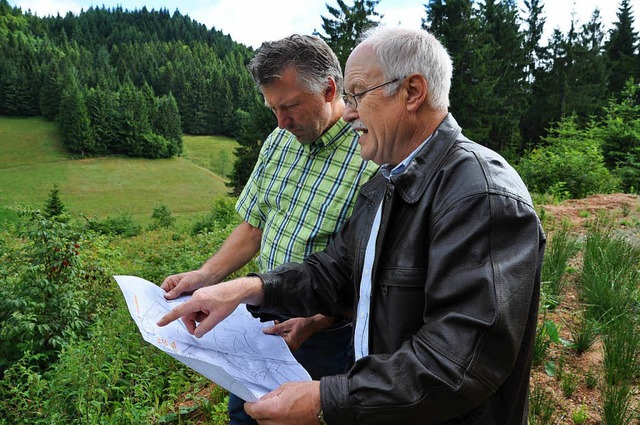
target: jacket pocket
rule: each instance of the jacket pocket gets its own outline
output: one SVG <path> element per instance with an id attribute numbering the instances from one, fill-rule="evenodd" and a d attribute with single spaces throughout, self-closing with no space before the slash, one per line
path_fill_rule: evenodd
<path id="1" fill-rule="evenodd" d="M 374 334 L 374 351 L 379 352 L 393 352 L 407 339 L 417 332 L 423 324 L 425 301 L 426 268 L 393 268 L 380 270 L 376 280 L 372 317 L 375 323 L 372 330 Z"/>

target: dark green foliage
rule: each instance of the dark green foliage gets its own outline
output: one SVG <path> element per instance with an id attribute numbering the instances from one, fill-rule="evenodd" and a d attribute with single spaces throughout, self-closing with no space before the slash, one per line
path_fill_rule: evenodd
<path id="1" fill-rule="evenodd" d="M 81 89 L 78 85 L 76 80 L 72 79 L 67 85 L 62 95 L 62 99 L 60 105 L 59 122 L 65 147 L 72 153 L 83 155 L 90 155 L 94 153 L 95 149 L 94 137 L 89 116 Z"/>
<path id="2" fill-rule="evenodd" d="M 239 146 L 235 149 L 236 158 L 230 178 L 230 182 L 226 185 L 232 189 L 231 195 L 236 196 L 240 194 L 252 172 L 259 155 L 262 144 L 273 129 L 277 126 L 277 121 L 273 113 L 260 102 L 256 100 L 250 112 L 238 111 L 236 116 L 239 123 L 240 130 L 237 139 Z"/>
<path id="3" fill-rule="evenodd" d="M 183 149 L 182 134 L 182 128 L 180 115 L 176 101 L 172 94 L 169 94 L 156 99 L 155 108 L 155 112 L 153 115 L 153 127 L 156 133 L 165 138 L 170 144 L 174 145 L 176 154 L 181 154 Z"/>
<path id="4" fill-rule="evenodd" d="M 113 147 L 117 146 L 118 130 L 118 122 L 116 118 L 118 113 L 118 98 L 117 93 L 111 92 L 98 87 L 90 89 L 87 93 L 86 98 L 86 103 L 93 131 L 95 143 L 95 149 L 93 153 L 96 155 L 105 155 L 112 151 Z"/>
<path id="5" fill-rule="evenodd" d="M 58 116 L 62 93 L 65 82 L 61 69 L 61 61 L 57 55 L 48 63 L 44 66 L 43 73 L 43 80 L 40 92 L 40 112 L 43 117 L 51 121 L 55 120 Z"/>
<path id="6" fill-rule="evenodd" d="M 605 113 L 600 123 L 594 130 L 595 134 L 602 142 L 602 147 L 605 160 L 608 167 L 616 170 L 616 174 L 621 178 L 623 188 L 627 191 L 638 191 L 640 187 L 640 87 L 630 78 L 619 102 L 611 99 L 605 109 Z"/>
<path id="7" fill-rule="evenodd" d="M 204 234 L 210 232 L 217 228 L 226 228 L 240 223 L 240 219 L 234 207 L 235 203 L 232 199 L 226 198 L 221 198 L 215 201 L 210 213 L 196 221 L 191 228 L 191 235 Z"/>
<path id="8" fill-rule="evenodd" d="M 59 189 L 56 183 L 51 190 L 44 209 L 44 216 L 49 219 L 62 216 L 65 212 L 66 208 L 59 195 Z"/>
<path id="9" fill-rule="evenodd" d="M 550 130 L 550 134 L 543 139 L 548 145 L 537 148 L 522 158 L 517 168 L 530 190 L 539 193 L 549 193 L 561 199 L 586 197 L 591 194 L 600 193 L 610 193 L 617 189 L 617 181 L 605 166 L 599 142 L 591 132 L 580 130 L 576 122 L 576 118 L 572 116 L 563 120 Z"/>
<path id="10" fill-rule="evenodd" d="M 614 27 L 606 46 L 607 53 L 611 66 L 611 72 L 609 80 L 609 88 L 612 93 L 620 93 L 624 88 L 625 84 L 629 78 L 635 78 L 640 81 L 640 76 L 639 57 L 637 52 L 639 40 L 638 34 L 634 29 L 634 19 L 633 12 L 630 0 L 620 0 L 618 14 L 617 12 L 618 21 L 614 23 Z"/>
<path id="11" fill-rule="evenodd" d="M 326 36 L 315 31 L 314 34 L 319 36 L 329 45 L 336 55 L 343 69 L 349 55 L 356 45 L 360 36 L 368 29 L 375 26 L 380 22 L 375 19 L 383 17 L 374 10 L 381 0 L 354 0 L 353 5 L 349 7 L 344 0 L 337 0 L 338 7 L 333 7 L 328 4 L 326 4 L 330 17 L 322 16 L 322 28 Z"/>
<path id="12" fill-rule="evenodd" d="M 47 218 L 37 211 L 21 211 L 22 227 L 20 234 L 23 242 L 16 248 L 5 250 L 2 254 L 7 261 L 0 262 L 0 318 L 0 369 L 4 370 L 25 355 L 31 355 L 34 367 L 45 368 L 56 360 L 58 353 L 69 342 L 87 335 L 87 328 L 91 321 L 91 316 L 106 299 L 103 295 L 94 292 L 104 281 L 102 259 L 95 257 L 107 253 L 98 242 L 73 223 Z"/>
<path id="13" fill-rule="evenodd" d="M 139 235 L 142 231 L 142 226 L 134 221 L 130 214 L 122 214 L 116 215 L 102 220 L 96 219 L 87 219 L 86 226 L 89 229 L 100 234 L 110 236 L 116 236 L 131 237 Z"/>
<path id="14" fill-rule="evenodd" d="M 164 229 L 172 227 L 175 221 L 175 217 L 173 217 L 170 210 L 166 205 L 162 204 L 154 207 L 151 217 L 152 222 L 151 229 L 158 229 L 162 228 Z"/>
<path id="15" fill-rule="evenodd" d="M 67 135 L 68 147 L 72 153 L 83 155 L 117 154 L 155 158 L 177 155 L 182 151 L 181 133 L 233 135 L 238 131 L 233 115 L 237 109 L 246 110 L 257 95 L 245 66 L 251 54 L 250 50 L 214 29 L 210 30 L 178 12 L 171 15 L 166 11 L 126 11 L 119 7 L 114 9 L 92 8 L 77 15 L 70 13 L 64 16 L 40 18 L 7 5 L 0 11 L 0 113 L 11 115 L 41 115 L 50 120 L 56 119 L 61 109 L 69 107 L 72 111 L 60 120 L 63 134 Z M 90 137 L 80 111 L 82 101 L 89 114 Z"/>

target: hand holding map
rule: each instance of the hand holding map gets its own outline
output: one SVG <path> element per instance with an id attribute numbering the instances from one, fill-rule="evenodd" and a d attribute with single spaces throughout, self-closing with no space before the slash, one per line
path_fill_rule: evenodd
<path id="1" fill-rule="evenodd" d="M 176 306 L 188 300 L 190 296 L 181 297 L 175 300 L 166 300 L 162 289 L 153 283 L 134 276 L 114 276 L 124 295 L 128 308 L 144 339 L 214 382 L 247 401 L 254 401 L 287 381 L 305 381 L 311 379 L 307 372 L 294 358 L 281 337 L 263 334 L 262 329 L 271 323 L 262 323 L 250 315 L 244 305 L 240 305 L 233 313 L 200 339 L 190 335 L 182 321 L 177 320 L 164 327 L 157 327 L 157 321 Z"/>

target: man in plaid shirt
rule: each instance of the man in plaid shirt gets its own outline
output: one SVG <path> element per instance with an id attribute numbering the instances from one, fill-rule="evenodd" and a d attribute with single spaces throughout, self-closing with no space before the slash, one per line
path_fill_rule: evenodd
<path id="1" fill-rule="evenodd" d="M 328 45 L 318 37 L 294 35 L 281 40 L 263 43 L 248 67 L 256 84 L 278 120 L 278 126 L 265 141 L 252 174 L 237 202 L 236 209 L 244 220 L 231 234 L 220 249 L 200 269 L 167 277 L 162 285 L 169 300 L 204 286 L 217 284 L 247 263 L 257 254 L 260 271 L 267 271 L 287 262 L 299 262 L 312 253 L 324 249 L 333 238 L 340 226 L 350 215 L 359 187 L 375 173 L 377 166 L 360 158 L 357 132 L 341 118 L 345 105 L 342 99 L 343 79 L 340 64 Z M 282 336 L 295 356 L 314 379 L 345 372 L 349 367 L 351 353 L 351 323 L 343 318 L 317 315 L 309 318 L 281 318 L 268 332 Z M 231 425 L 257 423 L 243 411 L 244 401 L 230 393 L 229 410 Z"/>

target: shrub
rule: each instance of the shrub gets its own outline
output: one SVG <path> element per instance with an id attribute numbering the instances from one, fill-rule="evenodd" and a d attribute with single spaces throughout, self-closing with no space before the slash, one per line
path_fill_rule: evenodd
<path id="1" fill-rule="evenodd" d="M 131 237 L 139 235 L 142 231 L 142 226 L 134 221 L 130 214 L 126 213 L 122 213 L 117 215 L 108 217 L 106 219 L 102 220 L 91 218 L 86 218 L 87 221 L 86 226 L 88 229 L 103 235 L 112 236 L 116 236 Z"/>
<path id="2" fill-rule="evenodd" d="M 46 218 L 39 211 L 22 210 L 18 242 L 11 249 L 3 243 L 2 257 L 11 260 L 0 265 L 0 316 L 3 320 L 0 324 L 0 369 L 4 369 L 28 353 L 38 362 L 37 366 L 44 369 L 54 361 L 59 351 L 70 341 L 85 336 L 93 313 L 106 298 L 102 292 L 102 283 L 106 280 L 104 262 L 93 255 L 107 259 L 104 246 L 94 242 L 92 235 L 86 233 L 75 223 Z M 90 255 L 84 254 L 85 249 Z"/>
<path id="3" fill-rule="evenodd" d="M 592 194 L 601 193 L 610 193 L 618 189 L 618 182 L 604 165 L 604 158 L 600 148 L 600 143 L 586 130 L 578 129 L 575 115 L 564 119 L 549 131 L 549 135 L 544 139 L 546 146 L 540 147 L 525 155 L 516 167 L 530 190 L 541 193 L 548 193 L 557 198 L 582 198 Z"/>
<path id="4" fill-rule="evenodd" d="M 226 228 L 240 223 L 240 219 L 234 207 L 234 201 L 229 198 L 219 198 L 214 203 L 210 211 L 206 216 L 202 217 L 195 222 L 192 227 L 191 230 L 192 235 L 202 234 L 218 228 Z"/>
<path id="5" fill-rule="evenodd" d="M 166 205 L 162 204 L 154 207 L 153 212 L 151 217 L 152 223 L 150 227 L 153 230 L 163 228 L 165 229 L 173 226 L 175 219 L 171 214 L 171 212 Z"/>

